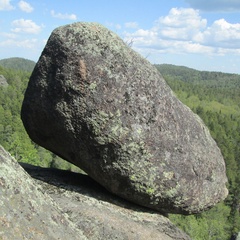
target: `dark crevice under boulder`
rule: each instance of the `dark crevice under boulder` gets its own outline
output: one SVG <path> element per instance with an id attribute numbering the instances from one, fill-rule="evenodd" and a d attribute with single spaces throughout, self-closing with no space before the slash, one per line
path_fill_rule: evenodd
<path id="1" fill-rule="evenodd" d="M 40 180 L 38 182 L 42 187 L 45 193 L 49 194 L 62 210 L 67 213 L 73 223 L 77 224 L 78 228 L 82 230 L 85 235 L 90 239 L 130 239 L 143 240 L 148 239 L 171 240 L 190 239 L 186 234 L 181 231 L 175 226 L 164 216 L 157 213 L 152 210 L 138 206 L 114 195 L 110 193 L 88 176 L 82 174 L 61 170 L 36 167 L 26 164 L 22 164 L 23 168 L 34 178 Z"/>

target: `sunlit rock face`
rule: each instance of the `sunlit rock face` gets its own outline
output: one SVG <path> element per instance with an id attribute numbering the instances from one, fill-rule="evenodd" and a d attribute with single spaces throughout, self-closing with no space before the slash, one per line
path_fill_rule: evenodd
<path id="1" fill-rule="evenodd" d="M 75 23 L 54 29 L 32 74 L 24 99 L 22 109 L 22 120 L 27 131 L 32 140 L 81 168 L 109 191 L 135 203 L 166 213 L 181 213 L 185 214 L 198 213 L 211 207 L 221 200 L 225 198 L 228 192 L 225 185 L 227 181 L 224 160 L 219 149 L 202 120 L 176 98 L 159 72 L 149 62 L 134 51 L 128 46 L 115 34 L 99 24 L 93 23 Z"/>

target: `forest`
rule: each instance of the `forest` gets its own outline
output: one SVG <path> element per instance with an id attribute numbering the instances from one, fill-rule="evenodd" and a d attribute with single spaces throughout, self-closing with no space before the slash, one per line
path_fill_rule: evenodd
<path id="1" fill-rule="evenodd" d="M 240 75 L 215 72 L 199 71 L 185 67 L 163 64 L 165 65 L 155 65 L 174 92 L 179 99 L 201 117 L 210 130 L 212 136 L 215 140 L 220 148 L 225 159 L 227 171 L 229 195 L 226 200 L 218 204 L 210 210 L 200 214 L 187 216 L 170 214 L 169 217 L 172 222 L 189 234 L 192 239 L 197 240 L 213 239 L 214 240 L 229 240 L 240 231 L 240 126 Z M 33 143 L 29 138 L 21 122 L 20 115 L 21 106 L 25 90 L 35 63 L 26 59 L 16 58 L 11 59 L 0 60 L 0 81 L 2 80 L 1 75 L 7 80 L 7 84 L 0 82 L 0 144 L 15 157 L 17 161 L 45 167 L 52 167 L 70 170 L 71 171 L 81 172 L 81 170 L 48 151 Z"/>

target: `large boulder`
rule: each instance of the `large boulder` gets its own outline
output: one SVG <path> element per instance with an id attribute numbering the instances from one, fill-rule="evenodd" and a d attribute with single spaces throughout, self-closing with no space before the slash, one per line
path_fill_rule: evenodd
<path id="1" fill-rule="evenodd" d="M 111 192 L 136 203 L 162 212 L 191 214 L 200 212 L 207 209 L 226 197 L 228 191 L 225 185 L 227 181 L 224 160 L 219 149 L 202 120 L 176 98 L 156 68 L 125 44 L 117 35 L 97 23 L 76 23 L 60 27 L 53 31 L 31 76 L 22 107 L 21 115 L 25 127 L 32 140 L 78 166 Z"/>
<path id="2" fill-rule="evenodd" d="M 92 180 L 88 176 L 71 172 L 53 169 L 41 168 L 21 163 L 22 167 L 0 146 L 0 240 L 20 239 L 33 240 L 60 240 L 64 239 L 79 240 L 89 239 L 94 240 L 116 239 L 120 240 L 129 239 L 136 239 L 143 240 L 147 239 L 172 240 L 191 240 L 188 236 L 171 223 L 167 218 L 157 213 L 153 213 L 147 209 L 141 208 L 111 194 Z"/>

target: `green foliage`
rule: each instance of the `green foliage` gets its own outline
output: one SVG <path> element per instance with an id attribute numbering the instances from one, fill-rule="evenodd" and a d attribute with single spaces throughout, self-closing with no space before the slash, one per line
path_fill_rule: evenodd
<path id="1" fill-rule="evenodd" d="M 230 210 L 231 212 L 231 208 L 222 203 L 220 203 L 209 211 L 202 214 L 186 216 L 180 215 L 170 215 L 169 217 L 171 221 L 175 222 L 175 224 L 186 232 L 195 240 L 206 240 L 213 239 L 211 240 L 225 239 L 229 239 L 229 234 L 231 227 L 230 221 L 227 221 L 230 215 Z"/>
<path id="2" fill-rule="evenodd" d="M 0 75 L 2 75 L 6 78 L 9 85 L 8 86 L 0 87 L 0 145 L 1 145 L 14 156 L 17 161 L 25 162 L 27 163 L 44 167 L 55 167 L 63 169 L 69 169 L 69 170 L 81 172 L 81 170 L 69 163 L 57 157 L 53 154 L 42 148 L 33 143 L 28 136 L 23 126 L 22 122 L 20 118 L 20 112 L 24 94 L 31 73 L 29 72 L 18 70 L 4 68 L 0 66 Z M 27 62 L 20 59 L 18 63 L 15 58 L 12 63 L 17 65 L 15 66 L 21 66 Z"/>
<path id="3" fill-rule="evenodd" d="M 226 200 L 209 211 L 195 216 L 190 216 L 170 215 L 170 219 L 186 232 L 194 239 L 215 239 L 228 240 L 233 235 L 240 231 L 240 177 L 239 173 L 240 169 L 240 75 L 234 74 L 228 74 L 216 72 L 211 72 L 199 71 L 189 68 L 170 65 L 156 65 L 157 68 L 180 100 L 191 108 L 194 112 L 200 116 L 208 127 L 212 136 L 215 140 L 220 148 L 225 160 L 228 179 L 228 183 L 229 195 Z"/>

